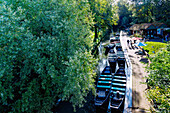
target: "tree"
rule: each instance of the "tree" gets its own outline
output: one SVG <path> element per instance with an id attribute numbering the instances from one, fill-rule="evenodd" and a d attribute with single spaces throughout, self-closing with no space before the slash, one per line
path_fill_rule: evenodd
<path id="1" fill-rule="evenodd" d="M 150 88 L 148 89 L 147 94 L 148 98 L 152 103 L 153 101 L 154 106 L 158 111 L 159 112 L 168 112 L 170 109 L 170 105 L 169 101 L 170 101 L 169 97 L 170 87 L 170 61 L 169 57 L 170 51 L 170 44 L 168 44 L 166 49 L 163 50 L 157 53 L 156 53 L 154 57 L 150 59 L 152 63 L 151 63 L 149 67 L 146 67 L 149 69 L 150 73 L 148 76 L 148 83 L 147 83 Z"/>
<path id="2" fill-rule="evenodd" d="M 102 39 L 102 37 L 106 35 L 105 33 L 106 33 L 108 29 L 110 30 L 114 29 L 112 27 L 112 25 L 116 25 L 117 23 L 118 18 L 116 10 L 118 8 L 112 4 L 115 3 L 111 0 L 88 0 L 90 5 L 90 10 L 91 8 L 92 13 L 94 16 L 94 22 L 95 22 L 94 26 L 92 26 L 93 31 L 95 32 L 94 43 L 94 51 L 96 50 L 98 49 L 96 49 Z"/>
<path id="3" fill-rule="evenodd" d="M 146 23 L 159 22 L 163 22 L 167 24 L 168 26 L 169 24 L 169 19 L 168 17 L 169 13 L 168 13 L 170 10 L 169 6 L 170 4 L 167 0 L 142 0 L 144 1 L 136 0 L 132 0 L 134 4 L 132 5 L 133 7 L 133 14 L 134 20 L 133 20 L 134 22 L 132 23 Z"/>
<path id="4" fill-rule="evenodd" d="M 63 100 L 69 100 L 74 106 L 82 106 L 85 97 L 89 91 L 94 90 L 94 73 L 96 61 L 90 53 L 91 53 L 93 39 L 91 36 L 92 34 L 89 26 L 93 26 L 92 14 L 90 12 L 89 5 L 87 1 L 73 0 L 38 0 L 34 1 L 30 0 L 6 0 L 1 3 L 0 11 L 1 13 L 0 22 L 1 20 L 0 35 L 0 57 L 1 55 L 0 64 L 0 112 L 49 112 L 59 97 Z"/>
<path id="5" fill-rule="evenodd" d="M 128 1 L 121 0 L 117 3 L 118 9 L 119 20 L 118 25 L 119 29 L 124 29 L 131 26 L 130 25 L 130 24 L 132 20 L 132 11 L 130 9 L 130 4 L 126 2 Z"/>

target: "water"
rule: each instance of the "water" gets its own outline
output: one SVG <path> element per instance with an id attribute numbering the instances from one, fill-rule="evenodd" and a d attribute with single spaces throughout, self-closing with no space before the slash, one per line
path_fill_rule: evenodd
<path id="1" fill-rule="evenodd" d="M 106 59 L 104 53 L 105 50 L 102 44 L 102 42 L 101 42 L 98 49 L 99 51 L 99 63 L 98 68 L 100 73 L 102 73 L 103 69 L 108 65 L 107 57 Z"/>

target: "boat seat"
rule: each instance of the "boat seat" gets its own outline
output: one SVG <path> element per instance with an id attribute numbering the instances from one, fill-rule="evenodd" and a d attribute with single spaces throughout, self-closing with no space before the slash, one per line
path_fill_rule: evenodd
<path id="1" fill-rule="evenodd" d="M 116 59 L 112 58 L 107 59 L 109 60 L 107 61 L 112 62 L 116 63 Z"/>
<path id="2" fill-rule="evenodd" d="M 106 91 L 99 91 L 97 94 L 98 97 L 106 97 L 105 92 Z"/>
<path id="3" fill-rule="evenodd" d="M 119 94 L 123 96 L 124 95 L 126 94 L 123 92 L 119 92 Z M 112 93 L 116 95 L 118 93 L 116 91 L 112 91 L 114 92 Z"/>
<path id="4" fill-rule="evenodd" d="M 125 72 L 116 72 L 116 74 L 123 75 L 125 75 Z"/>
<path id="5" fill-rule="evenodd" d="M 112 75 L 100 75 L 100 77 L 112 77 Z"/>
<path id="6" fill-rule="evenodd" d="M 117 60 L 117 56 L 108 56 L 108 60 L 112 59 Z"/>
<path id="7" fill-rule="evenodd" d="M 99 80 L 112 80 L 112 78 L 99 78 Z"/>
<path id="8" fill-rule="evenodd" d="M 111 84 L 111 81 L 98 81 L 98 83 L 110 84 Z"/>
<path id="9" fill-rule="evenodd" d="M 98 85 L 97 84 L 97 88 L 103 88 L 110 89 L 111 86 Z"/>
<path id="10" fill-rule="evenodd" d="M 125 88 L 113 87 L 110 89 L 114 90 L 118 91 L 116 90 L 121 91 L 125 91 Z"/>
<path id="11" fill-rule="evenodd" d="M 117 58 L 117 54 L 113 54 L 111 53 L 107 56 L 113 58 Z"/>
<path id="12" fill-rule="evenodd" d="M 120 50 L 121 51 L 117 51 L 117 54 L 124 54 L 124 52 Z"/>
<path id="13" fill-rule="evenodd" d="M 107 73 L 108 74 L 112 72 L 108 71 L 105 71 L 102 73 Z"/>
<path id="14" fill-rule="evenodd" d="M 117 54 L 117 56 L 121 58 L 125 58 L 124 55 L 125 54 Z"/>
<path id="15" fill-rule="evenodd" d="M 116 78 L 121 79 L 126 79 L 126 76 L 121 76 L 115 75 L 114 78 L 115 78 L 118 79 Z"/>
<path id="16" fill-rule="evenodd" d="M 126 84 L 114 83 L 112 83 L 112 85 L 119 86 L 124 86 L 125 88 Z"/>
<path id="17" fill-rule="evenodd" d="M 115 82 L 121 82 L 126 83 L 126 80 L 115 79 L 114 77 L 113 82 L 117 81 Z"/>

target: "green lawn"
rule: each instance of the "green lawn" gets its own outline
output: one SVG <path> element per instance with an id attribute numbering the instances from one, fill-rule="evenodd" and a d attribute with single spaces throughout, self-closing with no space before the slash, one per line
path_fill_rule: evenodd
<path id="1" fill-rule="evenodd" d="M 167 44 L 166 43 L 156 42 L 146 42 L 147 46 L 145 46 L 143 47 L 145 51 L 147 51 L 149 54 L 150 55 L 154 54 L 153 51 L 156 53 L 157 52 L 162 48 L 165 48 Z"/>

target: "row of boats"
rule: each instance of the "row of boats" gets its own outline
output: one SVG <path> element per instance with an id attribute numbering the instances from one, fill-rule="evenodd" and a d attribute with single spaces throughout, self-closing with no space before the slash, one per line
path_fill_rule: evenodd
<path id="1" fill-rule="evenodd" d="M 97 89 L 97 94 L 95 99 L 95 103 L 96 109 L 104 109 L 108 112 L 112 112 L 112 113 L 116 111 L 122 112 L 121 106 L 123 105 L 125 99 L 126 87 L 126 68 L 127 68 L 125 56 L 121 46 L 119 37 L 114 37 L 110 38 L 110 43 L 109 45 L 105 47 L 105 55 L 107 55 L 107 60 L 109 63 L 103 70 L 98 79 L 96 87 Z"/>

